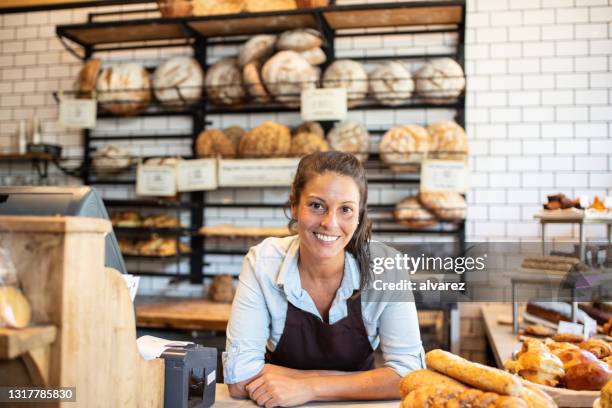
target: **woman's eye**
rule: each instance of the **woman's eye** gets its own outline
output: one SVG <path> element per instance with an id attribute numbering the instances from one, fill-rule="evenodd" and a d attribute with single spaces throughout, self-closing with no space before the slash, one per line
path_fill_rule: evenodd
<path id="1" fill-rule="evenodd" d="M 323 207 L 320 203 L 314 202 L 310 204 L 310 207 L 315 210 L 319 210 L 323 209 Z"/>
<path id="2" fill-rule="evenodd" d="M 344 214 L 351 214 L 353 213 L 353 209 L 350 207 L 343 207 L 343 209 L 342 209 Z"/>

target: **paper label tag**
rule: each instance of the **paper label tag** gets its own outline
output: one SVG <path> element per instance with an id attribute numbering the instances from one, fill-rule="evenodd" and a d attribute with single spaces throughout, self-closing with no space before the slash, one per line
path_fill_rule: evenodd
<path id="1" fill-rule="evenodd" d="M 589 339 L 592 335 L 597 333 L 597 324 L 596 320 L 595 320 L 589 316 L 584 315 L 584 332 L 583 332 L 585 339 Z"/>
<path id="2" fill-rule="evenodd" d="M 96 100 L 92 99 L 63 99 L 60 101 L 59 112 L 59 121 L 60 125 L 70 128 L 90 128 L 88 129 L 95 128 L 96 124 L 97 106 Z"/>
<path id="3" fill-rule="evenodd" d="M 302 120 L 307 121 L 340 120 L 344 120 L 347 115 L 347 93 L 345 88 L 322 88 L 318 89 L 311 89 L 303 90 L 301 94 L 301 112 Z"/>
<path id="4" fill-rule="evenodd" d="M 293 180 L 300 158 L 278 158 L 276 159 L 257 159 L 219 160 L 219 169 L 218 184 L 222 187 L 272 187 L 276 186 L 283 187 L 290 186 Z"/>
<path id="5" fill-rule="evenodd" d="M 138 195 L 147 196 L 173 196 L 177 193 L 176 186 L 176 172 L 174 166 L 164 165 L 147 165 L 139 164 L 137 172 L 136 190 Z"/>
<path id="6" fill-rule="evenodd" d="M 427 159 L 422 162 L 421 168 L 420 191 L 451 191 L 459 193 L 466 193 L 468 186 L 468 177 L 469 171 L 466 162 L 462 161 L 442 160 L 431 160 Z"/>
<path id="7" fill-rule="evenodd" d="M 177 177 L 177 190 L 181 192 L 186 191 L 212 190 L 217 188 L 217 159 L 197 159 L 195 160 L 183 160 L 178 162 L 176 167 Z"/>
<path id="8" fill-rule="evenodd" d="M 565 321 L 560 321 L 558 325 L 558 333 L 564 333 L 580 335 L 582 336 L 584 332 L 584 327 L 582 324 L 569 322 Z"/>
<path id="9" fill-rule="evenodd" d="M 207 385 L 209 385 L 215 381 L 216 379 L 216 370 L 212 370 L 207 376 Z"/>

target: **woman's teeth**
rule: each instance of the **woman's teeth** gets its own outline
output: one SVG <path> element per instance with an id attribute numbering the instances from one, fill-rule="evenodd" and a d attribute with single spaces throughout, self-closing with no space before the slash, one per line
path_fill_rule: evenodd
<path id="1" fill-rule="evenodd" d="M 315 235 L 317 238 L 318 239 L 327 242 L 331 242 L 336 240 L 340 237 L 338 236 L 332 236 L 315 233 Z"/>

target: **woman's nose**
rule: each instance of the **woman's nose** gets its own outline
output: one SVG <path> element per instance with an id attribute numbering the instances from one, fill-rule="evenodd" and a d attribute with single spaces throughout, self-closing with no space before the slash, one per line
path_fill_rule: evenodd
<path id="1" fill-rule="evenodd" d="M 323 226 L 329 228 L 337 226 L 337 220 L 336 213 L 333 211 L 328 211 L 323 217 L 321 224 Z"/>

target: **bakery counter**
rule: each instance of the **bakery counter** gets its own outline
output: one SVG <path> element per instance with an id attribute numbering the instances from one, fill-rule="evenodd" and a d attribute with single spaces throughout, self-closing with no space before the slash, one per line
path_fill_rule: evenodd
<path id="1" fill-rule="evenodd" d="M 389 401 L 360 401 L 338 402 L 319 402 L 302 405 L 304 407 L 332 407 L 355 408 L 397 408 L 400 404 L 400 400 L 391 400 Z M 216 397 L 214 407 L 217 408 L 253 407 L 258 406 L 253 401 L 246 399 L 235 399 L 230 396 L 226 384 L 216 384 Z"/>
<path id="2" fill-rule="evenodd" d="M 506 324 L 506 322 L 512 322 L 512 304 L 494 304 L 492 305 L 486 305 L 481 308 L 484 320 L 486 333 L 494 355 L 496 362 L 498 368 L 503 369 L 503 362 L 511 358 L 513 352 L 522 347 L 517 335 L 513 331 L 511 324 Z M 505 324 L 500 324 L 501 320 Z"/>

